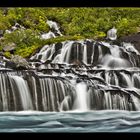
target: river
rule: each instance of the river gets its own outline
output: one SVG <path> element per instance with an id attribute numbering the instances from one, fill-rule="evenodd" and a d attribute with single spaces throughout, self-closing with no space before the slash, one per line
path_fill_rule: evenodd
<path id="1" fill-rule="evenodd" d="M 29 111 L 9 112 L 1 112 L 0 115 L 0 132 L 4 132 L 13 133 L 13 132 L 20 133 L 34 133 L 39 132 L 51 133 L 55 132 L 66 133 L 82 133 L 103 132 L 140 132 L 140 112 L 138 111 L 134 111 L 128 112 L 130 111 L 107 110 L 103 110 L 101 111 L 80 112 L 74 112 L 76 111 L 70 112 L 71 111 L 65 112 L 49 112 Z"/>

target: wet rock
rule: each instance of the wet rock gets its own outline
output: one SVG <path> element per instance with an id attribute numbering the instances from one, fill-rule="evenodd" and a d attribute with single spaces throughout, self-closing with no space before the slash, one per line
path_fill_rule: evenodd
<path id="1" fill-rule="evenodd" d="M 73 60 L 73 64 L 76 65 L 82 65 L 84 63 L 82 61 L 75 59 L 77 60 Z"/>
<path id="2" fill-rule="evenodd" d="M 140 52 L 140 33 L 136 33 L 138 34 L 134 34 L 122 37 L 118 39 L 121 43 L 122 42 L 132 43 L 139 52 Z"/>
<path id="3" fill-rule="evenodd" d="M 16 64 L 15 63 L 10 61 L 6 61 L 5 67 L 7 68 L 16 69 L 17 69 Z"/>
<path id="4" fill-rule="evenodd" d="M 16 64 L 16 68 L 23 69 L 29 69 L 30 67 L 29 63 L 25 60 L 27 59 L 25 59 L 20 56 L 16 55 L 12 55 L 10 62 L 11 60 L 11 62 Z"/>
<path id="5" fill-rule="evenodd" d="M 57 51 L 61 49 L 62 49 L 62 45 L 64 44 L 61 43 L 56 43 L 55 47 L 55 51 Z"/>

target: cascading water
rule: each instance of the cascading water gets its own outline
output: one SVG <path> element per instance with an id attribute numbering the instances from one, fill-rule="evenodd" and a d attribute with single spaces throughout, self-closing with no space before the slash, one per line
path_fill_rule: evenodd
<path id="1" fill-rule="evenodd" d="M 89 102 L 87 94 L 87 85 L 86 84 L 82 82 L 83 83 L 77 83 L 75 89 L 76 87 L 76 92 L 77 96 L 75 100 L 75 102 L 73 108 L 74 110 L 83 111 L 88 111 L 89 109 L 89 105 L 88 107 Z"/>
<path id="2" fill-rule="evenodd" d="M 50 31 L 47 33 L 43 33 L 41 36 L 42 40 L 43 39 L 55 38 L 57 36 L 62 36 L 62 33 L 60 32 L 60 28 L 56 22 L 49 20 L 47 20 L 47 23 L 52 31 Z"/>
<path id="3" fill-rule="evenodd" d="M 108 31 L 107 34 L 107 38 L 111 40 L 116 40 L 117 39 L 117 35 L 116 32 L 117 34 L 117 29 L 114 27 Z"/>
<path id="4" fill-rule="evenodd" d="M 22 80 L 24 79 L 18 76 L 10 76 L 9 78 L 13 79 L 15 84 L 16 87 L 17 85 L 17 89 L 20 95 L 21 101 L 23 108 L 23 110 L 33 110 L 32 101 L 30 95 L 29 89 L 27 83 L 26 85 L 26 81 Z"/>
<path id="5" fill-rule="evenodd" d="M 100 41 L 96 41 L 91 39 L 85 39 L 87 40 L 71 41 L 67 41 L 59 43 L 49 45 L 45 45 L 40 51 L 30 58 L 29 63 L 31 63 L 33 69 L 27 70 L 15 70 L 6 68 L 7 64 L 3 65 L 0 71 L 0 111 L 36 110 L 43 111 L 65 111 L 74 110 L 78 111 L 101 110 L 107 109 L 126 110 L 140 110 L 140 69 L 139 71 L 140 64 L 139 62 L 140 56 L 139 52 L 135 49 L 133 45 L 124 42 L 119 46 L 112 43 Z M 47 39 L 51 37 L 62 36 L 58 24 L 52 21 L 46 21 L 52 31 L 46 34 L 41 35 L 43 39 Z M 115 36 L 111 34 L 112 37 L 111 40 L 114 40 Z"/>
<path id="6" fill-rule="evenodd" d="M 58 35 L 62 36 L 62 33 L 60 32 L 60 28 L 56 22 L 55 21 L 47 20 L 47 23 L 51 29 L 54 29 Z"/>

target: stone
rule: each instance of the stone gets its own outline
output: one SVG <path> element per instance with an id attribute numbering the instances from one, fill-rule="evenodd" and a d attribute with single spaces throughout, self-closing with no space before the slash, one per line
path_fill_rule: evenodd
<path id="1" fill-rule="evenodd" d="M 6 61 L 5 66 L 7 68 L 16 69 L 16 64 L 15 63 L 10 61 Z"/>
<path id="2" fill-rule="evenodd" d="M 12 55 L 11 60 L 10 61 L 16 64 L 16 68 L 25 69 L 29 69 L 30 67 L 29 63 L 25 60 L 27 59 L 25 59 L 20 56 L 16 55 Z"/>
<path id="3" fill-rule="evenodd" d="M 7 44 L 5 47 L 4 45 L 3 51 L 11 51 L 15 50 L 16 46 L 16 44 L 14 43 L 11 43 Z"/>

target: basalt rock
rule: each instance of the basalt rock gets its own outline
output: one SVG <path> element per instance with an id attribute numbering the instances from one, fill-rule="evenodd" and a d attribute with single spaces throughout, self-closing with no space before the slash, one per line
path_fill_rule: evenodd
<path id="1" fill-rule="evenodd" d="M 12 55 L 11 60 L 10 59 L 11 63 L 14 63 L 15 64 L 17 69 L 29 69 L 30 67 L 29 63 L 25 60 L 27 59 L 25 59 L 20 56 L 16 55 Z"/>

